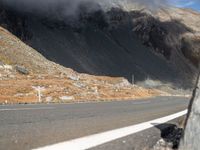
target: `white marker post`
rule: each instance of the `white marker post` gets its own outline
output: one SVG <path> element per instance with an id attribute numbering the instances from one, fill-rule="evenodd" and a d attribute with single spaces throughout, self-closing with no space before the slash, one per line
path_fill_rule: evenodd
<path id="1" fill-rule="evenodd" d="M 135 77 L 133 73 L 132 78 L 132 83 L 134 86 L 135 82 Z"/>
<path id="2" fill-rule="evenodd" d="M 34 87 L 33 85 L 32 89 L 33 88 L 37 91 L 38 95 L 38 102 L 41 103 L 42 102 L 41 97 L 41 92 L 45 90 L 45 88 L 40 86 Z"/>

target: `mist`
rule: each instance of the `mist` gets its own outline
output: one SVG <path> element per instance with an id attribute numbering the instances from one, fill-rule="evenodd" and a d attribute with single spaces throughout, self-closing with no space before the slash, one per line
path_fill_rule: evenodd
<path id="1" fill-rule="evenodd" d="M 164 6 L 168 4 L 166 0 L 0 0 L 0 4 L 7 7 L 7 8 L 16 10 L 25 13 L 30 13 L 46 15 L 62 16 L 66 17 L 71 16 L 75 16 L 80 13 L 80 9 L 84 9 L 89 12 L 91 11 L 95 11 L 100 9 L 105 11 L 111 8 L 116 7 L 125 8 L 136 7 L 134 8 L 141 6 L 147 7 L 152 10 L 155 10 L 161 6 Z"/>

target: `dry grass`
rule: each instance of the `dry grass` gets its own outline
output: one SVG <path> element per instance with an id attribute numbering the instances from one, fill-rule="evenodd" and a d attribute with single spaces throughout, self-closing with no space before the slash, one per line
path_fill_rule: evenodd
<path id="1" fill-rule="evenodd" d="M 60 97 L 64 96 L 73 97 L 73 99 L 64 101 L 66 102 L 89 101 L 98 101 L 123 100 L 143 98 L 148 97 L 160 95 L 161 91 L 144 89 L 140 87 L 130 85 L 126 86 L 115 86 L 120 83 L 123 82 L 123 78 L 99 77 L 91 76 L 87 76 L 80 77 L 79 81 L 75 81 L 66 77 L 53 76 L 45 75 L 35 75 L 23 76 L 18 74 L 14 79 L 8 79 L 0 81 L 0 103 L 32 103 L 37 102 L 38 98 L 37 97 L 37 93 L 33 87 L 34 86 L 40 86 L 46 88 L 42 93 L 42 98 L 43 102 L 47 102 L 47 98 L 51 97 L 51 102 L 61 102 Z"/>

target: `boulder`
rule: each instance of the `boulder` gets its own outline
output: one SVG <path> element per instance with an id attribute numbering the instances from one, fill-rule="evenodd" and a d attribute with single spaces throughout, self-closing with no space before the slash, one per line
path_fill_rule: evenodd
<path id="1" fill-rule="evenodd" d="M 10 65 L 4 65 L 4 67 L 3 65 L 4 69 L 11 70 L 14 68 Z"/>
<path id="2" fill-rule="evenodd" d="M 62 96 L 58 98 L 61 98 L 59 99 L 63 101 L 74 100 L 74 97 L 72 96 Z"/>
<path id="3" fill-rule="evenodd" d="M 20 73 L 21 74 L 28 75 L 29 73 L 29 72 L 25 67 L 21 66 L 17 66 L 19 65 L 15 66 L 16 71 Z"/>
<path id="4" fill-rule="evenodd" d="M 50 103 L 50 101 L 51 103 L 53 99 L 50 95 L 49 97 L 46 97 L 46 102 Z"/>

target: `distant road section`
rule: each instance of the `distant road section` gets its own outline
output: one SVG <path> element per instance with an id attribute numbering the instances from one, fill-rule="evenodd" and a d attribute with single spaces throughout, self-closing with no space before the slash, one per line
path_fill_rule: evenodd
<path id="1" fill-rule="evenodd" d="M 94 134 L 116 129 L 133 125 L 152 120 L 170 115 L 181 111 L 186 109 L 189 102 L 187 98 L 177 97 L 159 97 L 155 98 L 134 101 L 112 102 L 99 103 L 67 104 L 31 105 L 20 105 L 4 106 L 0 106 L 0 149 L 18 150 L 22 150 L 31 149 L 62 142 Z"/>

